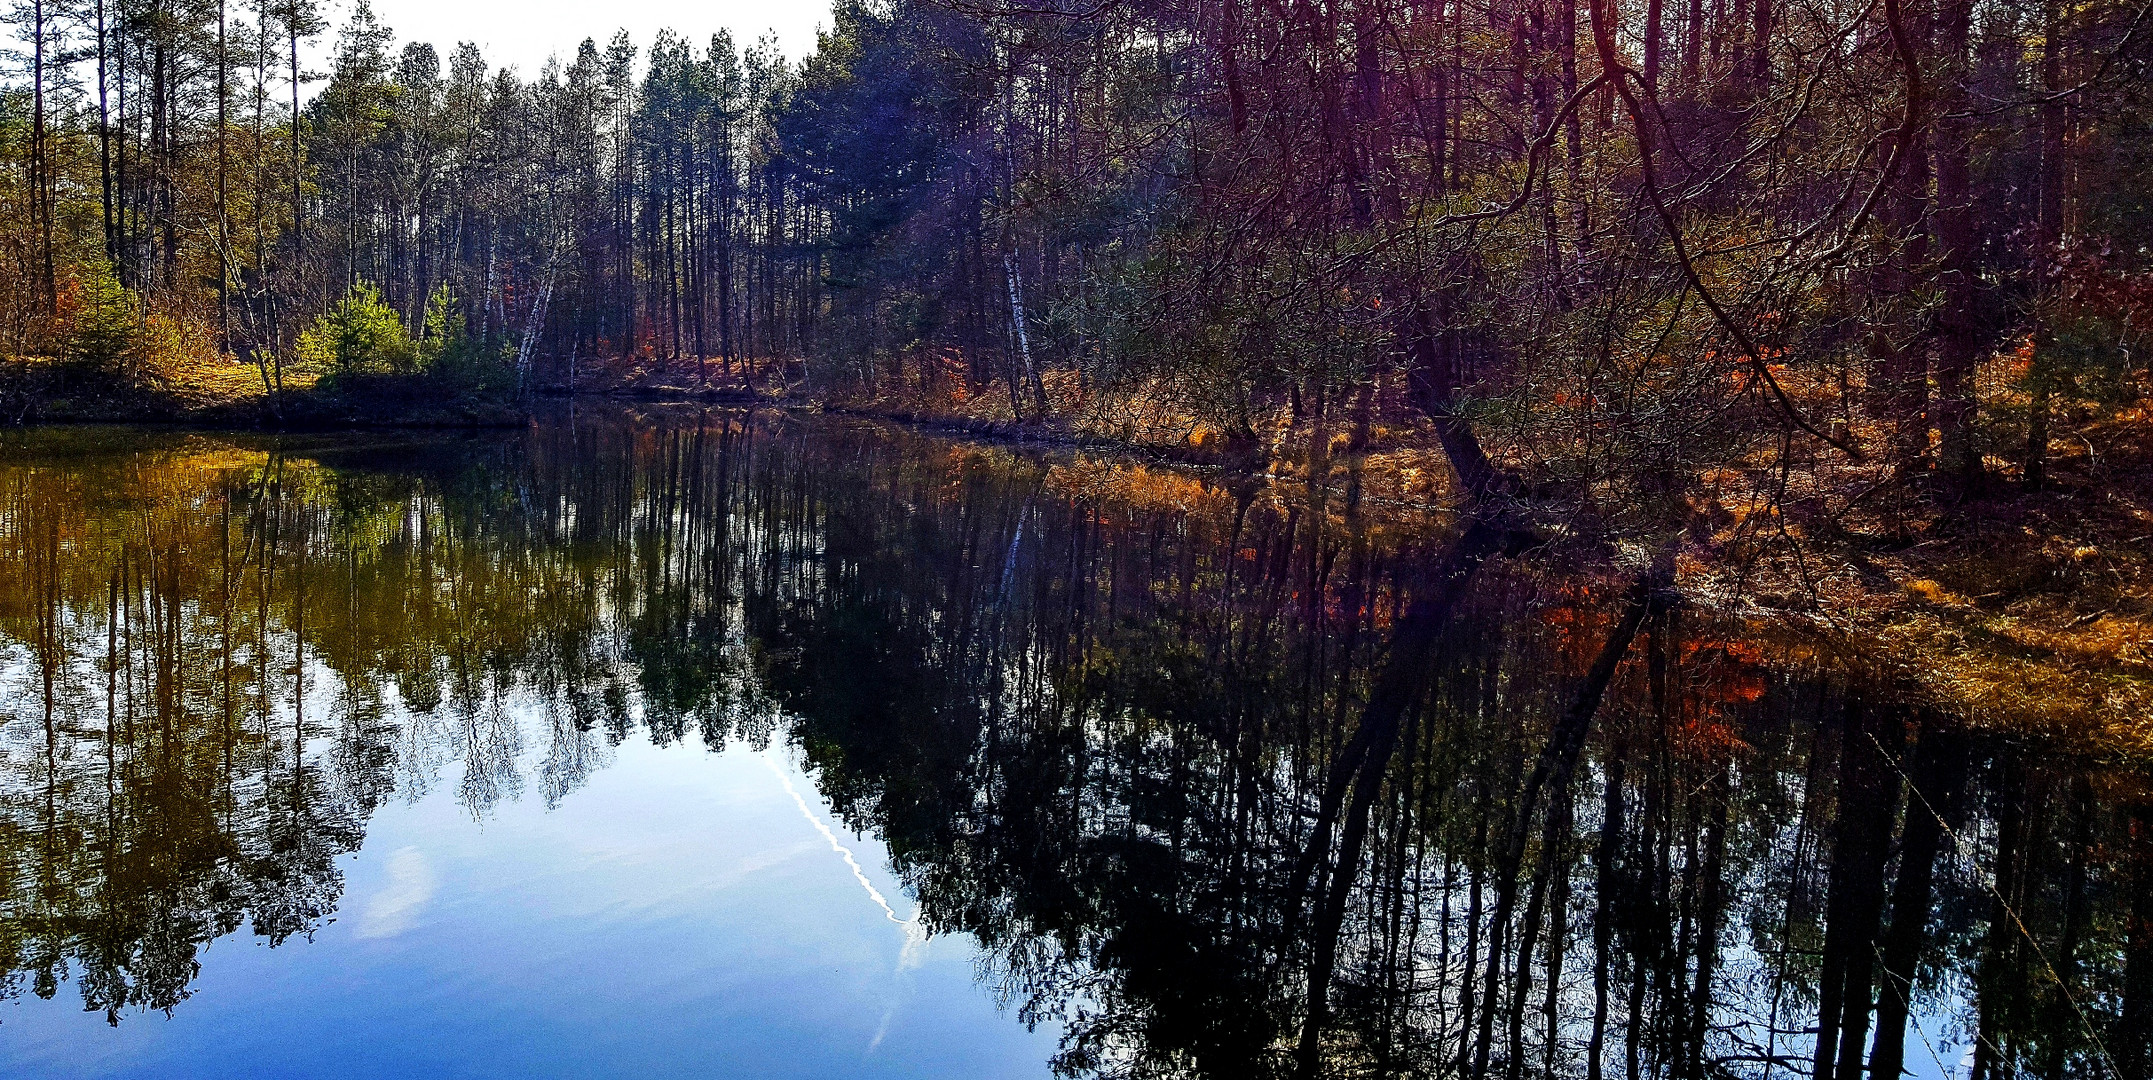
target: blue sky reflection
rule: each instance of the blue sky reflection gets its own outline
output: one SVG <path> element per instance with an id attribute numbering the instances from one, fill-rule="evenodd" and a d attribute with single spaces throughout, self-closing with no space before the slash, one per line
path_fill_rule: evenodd
<path id="1" fill-rule="evenodd" d="M 0 1008 L 0 1072 L 46 1076 L 603 1076 L 650 1075 L 1023 1077 L 1044 1075 L 1054 1033 L 1029 1033 L 973 979 L 975 950 L 967 938 L 924 939 L 879 841 L 836 828 L 810 779 L 778 750 L 654 747 L 638 733 L 551 812 L 535 797 L 503 802 L 475 821 L 448 786 L 374 814 L 362 850 L 346 858 L 344 910 L 314 937 L 271 950 L 243 932 L 207 946 L 194 993 L 172 1016 L 131 1014 L 114 1029 L 83 1015 L 71 985 L 49 1002 L 26 996 Z"/>

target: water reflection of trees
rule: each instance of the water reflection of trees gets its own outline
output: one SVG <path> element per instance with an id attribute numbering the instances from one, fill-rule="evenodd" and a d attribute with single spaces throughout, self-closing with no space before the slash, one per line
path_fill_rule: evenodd
<path id="1" fill-rule="evenodd" d="M 680 422 L 556 422 L 517 439 L 368 450 L 176 441 L 150 452 L 117 452 L 91 434 L 47 436 L 0 459 L 6 780 L 0 782 L 0 956 L 11 993 L 53 994 L 70 977 L 93 1009 L 170 1008 L 185 996 L 201 943 L 244 926 L 275 941 L 318 927 L 342 891 L 333 857 L 355 847 L 374 808 L 446 784 L 475 815 L 528 789 L 557 804 L 638 726 L 658 743 L 792 740 L 845 820 L 881 834 L 930 925 L 982 941 L 999 984 L 1030 1015 L 1068 1022 L 1062 1066 L 1106 1073 L 1894 1076 L 1952 1030 L 1978 1076 L 2147 1075 L 2153 979 L 2153 847 L 2142 780 L 1977 733 L 1643 591 L 1552 568 L 1472 528 L 1424 533 L 1331 495 L 1199 482 L 1181 474 L 967 448 L 865 428 L 719 415 Z"/>

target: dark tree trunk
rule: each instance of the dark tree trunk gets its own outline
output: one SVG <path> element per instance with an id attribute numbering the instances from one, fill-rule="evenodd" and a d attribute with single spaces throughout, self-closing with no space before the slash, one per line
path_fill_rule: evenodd
<path id="1" fill-rule="evenodd" d="M 1936 321 L 1935 400 L 1931 416 L 1940 438 L 1940 464 L 1944 472 L 1970 486 L 1976 482 L 1982 463 L 1974 445 L 1975 404 L 1972 385 L 1980 340 L 1970 162 L 1972 131 L 1966 112 L 1971 69 L 1968 49 L 1973 0 L 1944 0 L 1939 11 L 1938 48 L 1942 69 L 1934 135 L 1936 198 L 1931 221 L 1937 243 L 1940 307 Z"/>

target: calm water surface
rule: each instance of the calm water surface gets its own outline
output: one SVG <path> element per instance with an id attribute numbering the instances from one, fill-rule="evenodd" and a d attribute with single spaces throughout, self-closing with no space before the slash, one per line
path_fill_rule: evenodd
<path id="1" fill-rule="evenodd" d="M 1561 568 L 1479 526 L 1386 513 L 1331 492 L 950 442 L 865 424 L 715 411 L 560 415 L 520 433 L 286 438 L 69 428 L 0 434 L 0 1076 L 1126 1076 L 2147 1077 L 2153 1052 L 2153 805 L 2143 773 L 1988 735 L 1915 706 L 1788 637 L 1721 623 Z"/>

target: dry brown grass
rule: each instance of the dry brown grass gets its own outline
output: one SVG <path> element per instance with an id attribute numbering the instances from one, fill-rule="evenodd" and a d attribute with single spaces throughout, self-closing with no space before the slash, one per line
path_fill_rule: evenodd
<path id="1" fill-rule="evenodd" d="M 1935 478 L 1896 480 L 1879 464 L 1823 463 L 1794 475 L 1780 506 L 1730 484 L 1728 501 L 1736 508 L 1705 550 L 1685 561 L 1684 590 L 1728 611 L 1765 612 L 1807 633 L 1843 662 L 1870 670 L 1983 727 L 2054 737 L 2091 753 L 2153 760 L 2153 437 L 2153 421 L 2142 406 L 2106 418 L 2061 427 L 2053 444 L 2049 481 L 2040 492 L 2023 490 L 2014 464 L 1991 458 L 1988 478 L 1972 492 Z"/>

